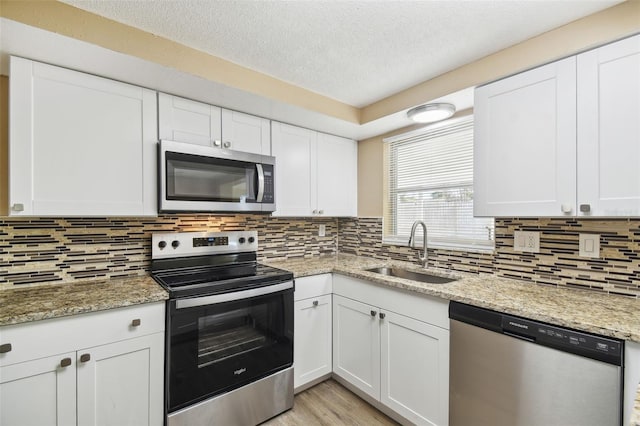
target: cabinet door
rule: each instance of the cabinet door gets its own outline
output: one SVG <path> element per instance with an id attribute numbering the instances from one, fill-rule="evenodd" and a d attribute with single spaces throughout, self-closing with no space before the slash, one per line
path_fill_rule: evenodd
<path id="1" fill-rule="evenodd" d="M 333 372 L 375 399 L 379 400 L 380 396 L 380 329 L 377 308 L 333 294 Z"/>
<path id="2" fill-rule="evenodd" d="M 317 145 L 317 203 L 318 213 L 327 216 L 357 216 L 357 142 L 352 140 L 326 134 L 319 133 Z"/>
<path id="3" fill-rule="evenodd" d="M 0 368 L 0 425 L 55 425 L 59 426 L 76 424 L 76 376 L 75 353 L 67 353 L 6 366 Z M 66 359 L 70 364 L 61 362 Z"/>
<path id="4" fill-rule="evenodd" d="M 578 205 L 585 206 L 576 213 L 580 216 L 640 216 L 640 127 L 640 34 L 633 37 L 578 55 Z"/>
<path id="5" fill-rule="evenodd" d="M 198 102 L 162 93 L 158 93 L 159 139 L 176 141 L 208 146 L 214 146 L 214 141 L 221 142 L 221 108 Z"/>
<path id="6" fill-rule="evenodd" d="M 156 188 L 157 113 L 155 92 L 127 84 L 19 58 L 12 57 L 10 85 L 10 206 L 12 215 L 40 216 L 123 215 L 152 215 L 157 213 Z"/>
<path id="7" fill-rule="evenodd" d="M 481 87 L 475 90 L 474 171 L 474 216 L 551 216 L 576 215 L 576 73 L 575 56 L 537 68 Z"/>
<path id="8" fill-rule="evenodd" d="M 316 190 L 316 144 L 317 132 L 276 122 L 272 122 L 272 152 L 276 159 L 275 177 L 276 183 L 275 193 L 277 210 L 272 214 L 275 216 L 311 216 L 316 204 L 317 195 Z"/>
<path id="9" fill-rule="evenodd" d="M 271 155 L 271 137 L 270 120 L 230 110 L 222 110 L 222 139 L 223 147 L 229 149 L 247 152 L 264 155 Z"/>
<path id="10" fill-rule="evenodd" d="M 385 317 L 381 322 L 381 402 L 416 424 L 433 425 L 446 425 L 448 421 L 448 386 L 449 364 L 449 331 L 393 312 L 385 312 Z"/>
<path id="11" fill-rule="evenodd" d="M 294 321 L 295 327 L 294 352 L 294 387 L 296 388 L 322 376 L 331 373 L 332 369 L 332 304 L 331 295 L 329 294 L 295 302 L 295 317 Z"/>
<path id="12" fill-rule="evenodd" d="M 77 352 L 78 424 L 85 425 L 111 425 L 116 426 L 163 425 L 164 355 L 164 332 L 149 335 L 83 350 Z M 85 360 L 87 354 L 90 358 Z"/>

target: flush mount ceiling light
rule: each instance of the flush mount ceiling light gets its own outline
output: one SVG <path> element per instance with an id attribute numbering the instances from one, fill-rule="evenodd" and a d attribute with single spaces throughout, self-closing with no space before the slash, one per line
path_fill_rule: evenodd
<path id="1" fill-rule="evenodd" d="M 408 118 L 419 123 L 430 123 L 440 121 L 449 118 L 454 114 L 456 110 L 454 105 L 449 103 L 434 103 L 417 106 L 411 109 L 407 112 Z"/>

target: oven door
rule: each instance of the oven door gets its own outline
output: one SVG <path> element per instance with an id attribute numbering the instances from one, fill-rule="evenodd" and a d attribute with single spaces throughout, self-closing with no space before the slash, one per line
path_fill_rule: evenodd
<path id="1" fill-rule="evenodd" d="M 293 281 L 231 293 L 193 298 L 170 300 L 170 308 L 168 346 L 168 409 L 169 413 L 194 403 L 241 386 L 291 366 L 293 362 Z"/>
<path id="2" fill-rule="evenodd" d="M 159 208 L 160 212 L 185 211 L 275 211 L 274 196 L 274 167 L 275 161 L 273 157 L 163 140 L 160 144 L 159 169 Z"/>

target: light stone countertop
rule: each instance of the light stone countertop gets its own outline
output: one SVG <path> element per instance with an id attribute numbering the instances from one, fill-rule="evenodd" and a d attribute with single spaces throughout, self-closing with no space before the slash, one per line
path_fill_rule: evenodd
<path id="1" fill-rule="evenodd" d="M 640 342 L 640 300 L 626 297 L 531 283 L 512 279 L 500 278 L 487 274 L 479 275 L 454 272 L 429 268 L 428 271 L 436 275 L 459 277 L 457 281 L 445 284 L 428 284 L 365 271 L 370 268 L 395 265 L 417 271 L 425 271 L 418 265 L 406 262 L 390 261 L 341 254 L 337 256 L 265 262 L 272 266 L 290 271 L 297 277 L 334 272 L 391 287 L 460 302 L 557 325 L 631 341 Z"/>
<path id="2" fill-rule="evenodd" d="M 104 280 L 106 281 L 86 281 L 75 283 L 59 283 L 21 288 L 0 290 L 0 326 L 47 319 L 115 308 L 160 301 L 168 299 L 168 293 L 149 276 L 141 276 Z"/>

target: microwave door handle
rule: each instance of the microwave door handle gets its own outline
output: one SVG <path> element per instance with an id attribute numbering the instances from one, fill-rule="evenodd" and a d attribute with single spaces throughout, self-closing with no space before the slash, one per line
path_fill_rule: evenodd
<path id="1" fill-rule="evenodd" d="M 264 173 L 262 164 L 256 164 L 257 175 L 258 179 L 258 185 L 256 197 L 256 201 L 257 203 L 261 203 L 263 199 L 264 193 L 264 188 L 265 184 L 264 177 Z"/>

